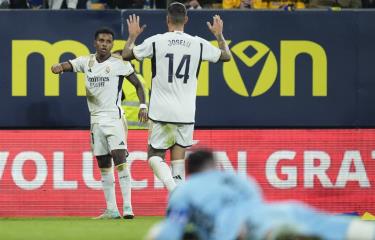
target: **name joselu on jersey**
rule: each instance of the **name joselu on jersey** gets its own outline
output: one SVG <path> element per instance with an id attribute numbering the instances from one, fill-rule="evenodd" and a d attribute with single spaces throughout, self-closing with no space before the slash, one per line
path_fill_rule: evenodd
<path id="1" fill-rule="evenodd" d="M 105 86 L 105 82 L 109 82 L 109 77 L 88 77 L 87 79 L 90 84 L 90 87 L 103 87 Z"/>
<path id="2" fill-rule="evenodd" d="M 189 48 L 191 44 L 191 42 L 190 41 L 186 41 L 182 39 L 171 39 L 173 40 L 168 40 L 168 46 L 180 45 L 181 46 L 187 47 Z"/>

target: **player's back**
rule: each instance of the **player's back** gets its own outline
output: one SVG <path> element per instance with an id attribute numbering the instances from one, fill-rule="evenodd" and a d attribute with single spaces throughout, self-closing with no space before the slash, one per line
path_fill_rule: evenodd
<path id="1" fill-rule="evenodd" d="M 202 48 L 198 39 L 182 32 L 168 32 L 159 36 L 156 38 L 154 43 L 155 53 L 154 58 L 152 90 L 150 102 L 150 118 L 159 121 L 187 123 L 194 123 L 196 90 L 197 88 L 197 77 L 199 70 L 201 59 L 201 54 Z"/>
<path id="2" fill-rule="evenodd" d="M 296 202 L 268 203 L 263 201 L 258 185 L 254 182 L 243 179 L 233 174 L 215 171 L 211 171 L 193 175 L 186 183 L 177 188 L 172 194 L 169 203 L 169 217 L 176 218 L 176 216 L 182 218 L 186 216 L 186 221 L 195 225 L 196 231 L 203 239 L 233 239 L 239 231 L 241 226 L 245 226 L 250 231 L 247 239 L 262 239 L 272 231 L 276 234 L 279 230 L 284 233 L 298 234 L 304 236 L 314 236 L 322 239 L 335 240 L 345 239 L 350 222 L 354 219 L 347 217 L 328 215 L 300 203 Z M 173 229 L 169 228 L 169 233 L 173 233 Z"/>
<path id="3" fill-rule="evenodd" d="M 261 193 L 257 185 L 247 179 L 232 174 L 219 171 L 210 171 L 193 175 L 187 182 L 177 188 L 172 194 L 169 202 L 172 215 L 175 210 L 179 211 L 185 207 L 189 209 L 189 222 L 191 222 L 199 228 L 198 231 L 205 239 L 231 239 L 227 236 L 233 236 L 241 226 L 250 212 L 243 211 L 251 206 L 255 209 L 262 204 L 262 200 Z M 220 226 L 226 226 L 224 229 Z"/>
<path id="4" fill-rule="evenodd" d="M 194 204 L 209 208 L 221 207 L 226 204 L 231 205 L 245 200 L 254 202 L 263 201 L 259 187 L 253 182 L 250 179 L 226 172 L 213 170 L 215 171 L 209 171 L 193 175 L 186 183 L 179 188 L 176 189 L 176 196 L 180 191 L 190 195 L 191 195 L 190 199 Z M 210 205 L 206 203 L 210 201 Z M 173 193 L 172 197 L 174 197 Z"/>
<path id="5" fill-rule="evenodd" d="M 175 31 L 153 36 L 147 39 L 140 45 L 134 48 L 133 52 L 136 57 L 141 60 L 145 57 L 152 57 L 152 71 L 153 73 L 149 116 L 151 120 L 176 123 L 194 123 L 195 119 L 195 105 L 197 86 L 197 79 L 199 72 L 201 61 L 206 60 L 213 62 L 219 61 L 221 51 L 202 38 L 192 36 L 183 32 Z"/>

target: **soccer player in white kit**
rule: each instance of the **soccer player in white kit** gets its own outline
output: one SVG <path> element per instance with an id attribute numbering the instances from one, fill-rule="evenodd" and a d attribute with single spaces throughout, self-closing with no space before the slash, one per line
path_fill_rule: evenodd
<path id="1" fill-rule="evenodd" d="M 208 27 L 218 41 L 219 48 L 215 47 L 204 39 L 184 33 L 184 27 L 188 20 L 186 9 L 182 3 L 174 2 L 169 5 L 166 19 L 169 32 L 162 34 L 157 34 L 146 39 L 142 44 L 135 46 L 134 44 L 138 36 L 143 32 L 145 25 L 140 28 L 139 16 L 131 15 L 127 21 L 129 36 L 122 55 L 125 60 L 137 59 L 141 61 L 145 58 L 152 58 L 152 84 L 149 111 L 150 126 L 148 144 L 148 156 L 149 164 L 156 176 L 160 179 L 170 192 L 185 178 L 185 148 L 192 146 L 195 117 L 197 82 L 201 61 L 208 61 L 212 62 L 227 61 L 231 60 L 231 54 L 223 35 L 223 22 L 218 15 L 213 17 L 213 24 L 207 22 Z M 171 150 L 171 171 L 165 160 L 165 154 L 167 149 Z"/>
<path id="2" fill-rule="evenodd" d="M 123 111 L 121 107 L 122 84 L 125 77 L 135 86 L 140 103 L 139 119 L 141 123 L 147 121 L 147 108 L 145 101 L 144 89 L 142 84 L 137 77 L 131 64 L 123 61 L 121 56 L 111 54 L 113 44 L 114 34 L 112 30 L 104 28 L 96 31 L 94 45 L 97 53 L 86 56 L 82 56 L 67 62 L 59 63 L 52 66 L 52 73 L 59 74 L 65 72 L 81 72 L 85 73 L 86 81 L 85 81 L 87 101 L 90 113 L 91 129 L 91 146 L 101 172 L 103 189 L 107 206 L 105 212 L 97 218 L 100 219 L 110 219 L 121 218 L 117 206 L 115 194 L 115 182 L 112 165 L 112 158 L 117 171 L 121 190 L 123 198 L 123 218 L 130 219 L 134 217 L 131 202 L 131 179 L 129 170 L 126 164 L 127 150 L 127 126 L 126 121 L 123 116 Z"/>

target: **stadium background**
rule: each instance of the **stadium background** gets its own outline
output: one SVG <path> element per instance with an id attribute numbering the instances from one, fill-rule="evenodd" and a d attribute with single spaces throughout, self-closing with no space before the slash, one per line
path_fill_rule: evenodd
<path id="1" fill-rule="evenodd" d="M 218 65 L 203 63 L 199 78 L 196 125 L 199 130 L 195 134 L 196 144 L 213 148 L 224 168 L 253 176 L 261 183 L 267 200 L 299 199 L 331 212 L 375 212 L 373 183 L 375 150 L 375 109 L 371 106 L 375 99 L 375 73 L 373 57 L 375 50 L 375 14 L 371 11 L 348 11 L 339 12 L 323 11 L 283 12 L 205 11 L 189 13 L 190 19 L 186 32 L 213 40 L 205 25 L 212 15 L 219 13 L 225 21 L 225 34 L 234 57 L 230 62 Z M 0 22 L 9 24 L 0 24 L 2 49 L 0 53 L 0 127 L 0 216 L 91 216 L 99 214 L 104 205 L 102 193 L 99 189 L 99 174 L 89 149 L 89 121 L 82 75 L 64 74 L 59 77 L 50 74 L 50 66 L 54 63 L 93 52 L 93 33 L 98 27 L 107 26 L 116 30 L 117 40 L 114 50 L 121 49 L 127 36 L 123 36 L 124 20 L 130 13 L 137 13 L 148 27 L 140 40 L 154 34 L 166 31 L 164 11 L 107 10 L 98 12 L 78 11 L 10 11 L 0 12 Z M 136 215 L 163 215 L 166 198 L 166 192 L 152 174 L 146 163 L 146 130 L 131 130 L 129 134 L 130 163 L 134 182 L 133 201 Z M 143 64 L 133 63 L 150 88 L 151 64 L 146 60 Z M 26 19 L 32 19 L 34 27 L 25 27 Z"/>

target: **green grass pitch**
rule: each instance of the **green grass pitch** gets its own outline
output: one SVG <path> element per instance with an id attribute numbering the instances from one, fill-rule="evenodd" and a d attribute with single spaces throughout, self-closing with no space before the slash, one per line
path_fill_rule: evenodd
<path id="1" fill-rule="evenodd" d="M 88 218 L 66 217 L 59 218 L 0 218 L 0 239 L 7 240 L 90 240 L 115 240 L 119 239 L 124 240 L 142 240 L 145 236 L 152 225 L 162 219 L 161 217 L 137 217 L 132 220 L 93 220 Z"/>

